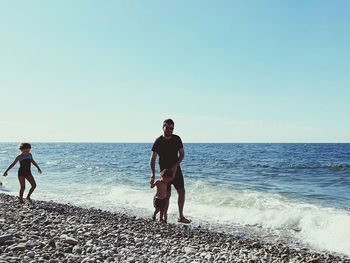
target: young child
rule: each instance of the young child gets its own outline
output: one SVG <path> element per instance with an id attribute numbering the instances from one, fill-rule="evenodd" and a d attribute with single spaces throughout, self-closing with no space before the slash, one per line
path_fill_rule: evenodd
<path id="1" fill-rule="evenodd" d="M 19 147 L 19 149 L 22 153 L 23 154 L 18 155 L 14 161 L 7 169 L 4 173 L 3 176 L 7 176 L 7 172 L 19 161 L 20 162 L 20 166 L 18 172 L 18 177 L 20 185 L 19 200 L 20 203 L 24 203 L 23 200 L 23 195 L 25 188 L 25 179 L 27 179 L 31 185 L 31 189 L 29 191 L 27 196 L 27 200 L 31 203 L 33 202 L 30 198 L 30 197 L 36 187 L 36 183 L 31 173 L 31 162 L 37 168 L 39 173 L 41 174 L 42 172 L 38 165 L 36 163 L 33 159 L 31 152 L 30 154 L 31 146 L 29 143 L 21 143 Z"/>
<path id="2" fill-rule="evenodd" d="M 169 169 L 165 169 L 160 172 L 161 180 L 153 181 L 151 181 L 151 188 L 157 187 L 156 194 L 154 197 L 153 202 L 155 209 L 153 216 L 153 220 L 156 220 L 156 216 L 159 211 L 160 213 L 160 221 L 166 223 L 167 219 L 166 215 L 164 215 L 164 210 L 167 200 L 166 195 L 167 197 L 167 183 L 174 179 L 175 174 L 171 173 Z"/>

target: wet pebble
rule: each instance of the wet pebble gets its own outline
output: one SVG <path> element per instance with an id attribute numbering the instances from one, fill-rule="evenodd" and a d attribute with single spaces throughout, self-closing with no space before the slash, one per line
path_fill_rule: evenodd
<path id="1" fill-rule="evenodd" d="M 160 224 L 147 219 L 142 219 L 116 213 L 112 213 L 97 209 L 85 209 L 66 204 L 60 204 L 51 202 L 35 201 L 33 205 L 18 205 L 16 197 L 0 193 L 0 215 L 6 213 L 6 221 L 0 216 L 0 262 L 56 263 L 60 262 L 69 263 L 81 262 L 86 263 L 135 262 L 146 263 L 159 262 L 180 262 L 184 263 L 197 262 L 313 262 L 350 262 L 348 258 L 330 254 L 312 252 L 307 249 L 297 250 L 286 247 L 282 244 L 266 244 L 262 242 L 207 231 L 191 229 L 187 226 L 170 224 Z"/>

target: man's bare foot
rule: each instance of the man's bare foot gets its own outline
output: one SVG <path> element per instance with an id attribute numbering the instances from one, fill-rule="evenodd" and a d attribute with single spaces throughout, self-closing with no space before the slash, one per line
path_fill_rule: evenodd
<path id="1" fill-rule="evenodd" d="M 188 219 L 184 217 L 180 218 L 178 218 L 178 222 L 188 224 L 192 222 Z"/>
<path id="2" fill-rule="evenodd" d="M 23 199 L 19 199 L 19 204 L 24 204 L 24 203 Z"/>
<path id="3" fill-rule="evenodd" d="M 28 203 L 32 203 L 32 201 L 30 197 L 25 198 L 30 202 Z"/>

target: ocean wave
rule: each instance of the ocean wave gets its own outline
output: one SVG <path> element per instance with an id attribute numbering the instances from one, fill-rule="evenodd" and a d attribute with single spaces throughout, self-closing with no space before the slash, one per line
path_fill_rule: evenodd
<path id="1" fill-rule="evenodd" d="M 348 164 L 326 163 L 328 164 L 319 164 L 315 165 L 303 164 L 293 164 L 276 166 L 265 164 L 253 164 L 246 167 L 260 168 L 264 168 L 279 169 L 283 170 L 286 169 L 295 169 L 306 170 L 325 169 L 344 170 L 350 169 L 350 165 Z"/>
<path id="2" fill-rule="evenodd" d="M 316 165 L 291 165 L 290 168 L 297 169 L 328 169 L 341 170 L 345 170 L 350 168 L 350 165 L 346 164 L 326 163 L 328 164 Z"/>
<path id="3" fill-rule="evenodd" d="M 271 167 L 270 165 L 264 164 L 253 164 L 252 167 L 263 168 L 278 168 L 276 167 Z"/>
<path id="4" fill-rule="evenodd" d="M 315 248 L 322 250 L 327 250 L 350 255 L 350 243 L 344 242 L 350 234 L 350 213 L 345 210 L 319 206 L 294 200 L 281 195 L 249 190 L 239 190 L 231 187 L 221 186 L 213 186 L 203 182 L 196 182 L 192 187 L 187 199 L 187 206 L 192 208 L 190 210 L 200 218 L 204 218 L 209 221 L 228 225 L 238 223 L 242 225 L 253 225 L 268 229 L 276 230 L 294 231 L 296 238 L 300 239 Z"/>
<path id="5" fill-rule="evenodd" d="M 323 169 L 344 170 L 350 169 L 350 164 L 339 164 L 335 163 L 319 164 L 311 165 L 313 164 L 282 164 L 278 165 L 264 164 L 255 163 L 253 164 L 248 164 L 244 167 L 249 168 L 256 168 L 281 170 L 290 169 L 310 170 Z M 231 165 L 234 166 L 234 164 Z"/>
<path id="6" fill-rule="evenodd" d="M 342 169 L 340 170 L 349 169 L 350 167 L 350 165 L 346 164 L 340 164 L 328 163 L 326 166 L 326 167 L 334 169 Z"/>

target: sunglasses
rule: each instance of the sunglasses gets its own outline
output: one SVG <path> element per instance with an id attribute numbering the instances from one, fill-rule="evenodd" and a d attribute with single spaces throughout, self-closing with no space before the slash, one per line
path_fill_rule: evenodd
<path id="1" fill-rule="evenodd" d="M 174 130 L 174 127 L 172 127 L 164 126 L 166 130 Z"/>

